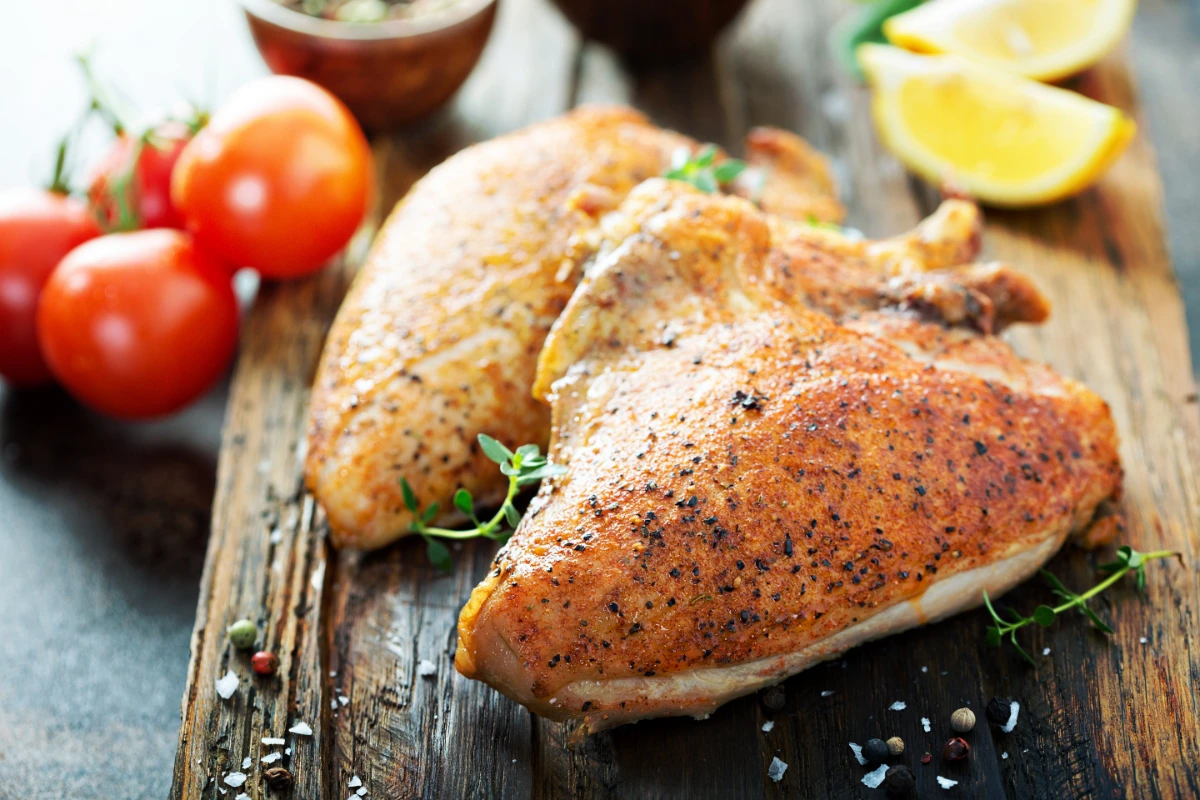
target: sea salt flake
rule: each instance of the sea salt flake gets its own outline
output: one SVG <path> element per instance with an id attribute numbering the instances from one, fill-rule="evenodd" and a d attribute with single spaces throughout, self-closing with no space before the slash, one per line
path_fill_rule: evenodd
<path id="1" fill-rule="evenodd" d="M 929 718 L 922 717 L 921 722 L 924 732 L 929 733 L 931 730 L 931 724 Z"/>
<path id="2" fill-rule="evenodd" d="M 349 788 L 354 788 L 362 786 L 362 781 L 360 777 L 356 775 L 354 775 L 348 784 Z"/>
<path id="3" fill-rule="evenodd" d="M 286 740 L 284 738 L 270 737 L 263 737 L 261 741 L 263 745 L 281 745 L 286 744 Z"/>
<path id="4" fill-rule="evenodd" d="M 245 793 L 239 793 L 235 798 L 235 800 L 251 800 L 250 796 Z"/>
<path id="5" fill-rule="evenodd" d="M 1143 637 L 1145 636 L 1139 638 L 1139 643 L 1144 644 L 1146 644 L 1148 641 L 1147 637 Z"/>
<path id="6" fill-rule="evenodd" d="M 306 722 L 297 722 L 293 727 L 288 729 L 288 732 L 299 735 L 310 736 L 314 733 L 312 729 Z"/>
<path id="7" fill-rule="evenodd" d="M 825 698 L 831 696 L 835 694 L 835 692 L 831 690 L 825 690 L 820 693 L 820 697 Z"/>
<path id="8" fill-rule="evenodd" d="M 1009 758 L 1009 754 L 1006 751 L 1001 754 L 1002 759 L 1006 760 Z"/>
<path id="9" fill-rule="evenodd" d="M 949 789 L 958 784 L 958 781 L 945 778 L 939 775 L 940 776 L 936 776 L 939 786 L 944 789 Z"/>
<path id="10" fill-rule="evenodd" d="M 250 756 L 246 756 L 243 760 L 242 764 L 242 768 L 245 769 L 250 767 L 252 763 L 252 759 Z"/>
<path id="11" fill-rule="evenodd" d="M 784 762 L 777 757 L 774 757 L 768 769 L 768 777 L 775 782 L 779 782 L 788 768 L 788 764 Z"/>
<path id="12" fill-rule="evenodd" d="M 849 746 L 853 752 L 856 759 L 860 765 L 866 765 L 867 761 L 862 755 L 862 746 L 850 741 Z"/>
<path id="13" fill-rule="evenodd" d="M 234 788 L 242 786 L 248 778 L 243 772 L 232 772 L 224 778 L 224 783 Z"/>
<path id="14" fill-rule="evenodd" d="M 359 789 L 356 793 L 359 797 L 363 797 L 367 794 L 367 790 L 366 787 L 363 787 Z"/>
<path id="15" fill-rule="evenodd" d="M 237 675 L 230 669 L 224 676 L 216 681 L 215 686 L 218 695 L 223 699 L 227 700 L 234 694 L 238 687 L 239 683 Z"/>
<path id="16" fill-rule="evenodd" d="M 1000 730 L 1005 733 L 1011 733 L 1017 723 L 1020 707 L 1019 702 L 1013 701 L 1011 705 L 1010 715 L 1008 721 L 1000 727 Z"/>
<path id="17" fill-rule="evenodd" d="M 895 701 L 890 707 L 889 705 L 889 710 L 896 711 L 901 711 L 906 709 L 906 703 L 902 701 Z"/>
<path id="18" fill-rule="evenodd" d="M 862 783 L 869 788 L 877 788 L 883 783 L 889 766 L 886 764 L 882 764 L 876 769 L 865 774 L 862 778 Z"/>
<path id="19" fill-rule="evenodd" d="M 922 666 L 921 668 L 921 672 L 924 673 L 928 673 L 928 667 L 926 666 Z"/>
<path id="20" fill-rule="evenodd" d="M 1042 652 L 1043 657 L 1044 656 L 1048 656 L 1051 652 L 1051 648 L 1047 647 L 1045 647 Z"/>
<path id="21" fill-rule="evenodd" d="M 265 764 L 269 764 L 273 763 L 278 760 L 282 759 L 282 753 L 278 752 L 274 752 L 267 755 L 262 758 L 261 762 Z"/>
<path id="22" fill-rule="evenodd" d="M 321 591 L 324 581 L 325 569 L 326 565 L 323 560 L 314 571 L 311 577 L 310 583 L 313 589 L 317 591 Z"/>
<path id="23" fill-rule="evenodd" d="M 291 747 L 287 747 L 286 749 L 285 747 L 284 753 L 285 755 L 290 756 L 292 753 L 292 749 Z"/>
<path id="24" fill-rule="evenodd" d="M 278 544 L 282 541 L 283 537 L 283 532 L 278 528 L 276 528 L 271 531 L 269 538 L 270 544 Z"/>
<path id="25" fill-rule="evenodd" d="M 342 695 L 338 695 L 337 700 L 344 708 L 349 702 L 349 697 Z"/>
<path id="26" fill-rule="evenodd" d="M 773 729 L 774 725 L 774 721 L 768 721 L 763 724 L 762 729 L 763 732 L 769 732 Z"/>
<path id="27" fill-rule="evenodd" d="M 430 677 L 436 675 L 437 671 L 437 667 L 431 660 L 423 659 L 418 662 L 416 670 L 419 677 Z"/>

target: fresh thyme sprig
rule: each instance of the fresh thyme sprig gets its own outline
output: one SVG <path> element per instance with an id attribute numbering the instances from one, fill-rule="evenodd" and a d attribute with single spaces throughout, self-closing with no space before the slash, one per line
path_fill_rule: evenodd
<path id="1" fill-rule="evenodd" d="M 733 182 L 747 167 L 746 162 L 736 159 L 727 159 L 714 164 L 718 151 L 715 145 L 709 144 L 693 155 L 688 147 L 681 147 L 674 151 L 670 170 L 664 175 L 667 179 L 683 181 L 706 193 L 713 194 L 722 186 Z"/>
<path id="2" fill-rule="evenodd" d="M 1034 622 L 1043 627 L 1050 627 L 1058 615 L 1076 607 L 1090 619 L 1094 627 L 1105 634 L 1112 634 L 1114 630 L 1087 606 L 1087 601 L 1110 587 L 1131 571 L 1135 574 L 1136 587 L 1141 592 L 1146 586 L 1145 563 L 1152 560 L 1173 557 L 1182 558 L 1180 553 L 1166 550 L 1141 553 L 1128 546 L 1118 548 L 1116 560 L 1099 566 L 1100 570 L 1110 575 L 1102 581 L 1082 594 L 1077 594 L 1066 587 L 1056 576 L 1044 569 L 1040 571 L 1053 588 L 1053 594 L 1065 601 L 1057 606 L 1038 605 L 1030 617 L 1023 616 L 1010 607 L 1005 609 L 1010 619 L 1004 619 L 993 606 L 985 589 L 983 593 L 984 603 L 994 622 L 987 627 L 986 639 L 989 645 L 1001 646 L 1006 638 L 1025 660 L 1033 664 L 1033 659 L 1017 642 L 1016 631 Z"/>
<path id="3" fill-rule="evenodd" d="M 408 529 L 422 536 L 426 542 L 428 560 L 441 571 L 449 571 L 452 565 L 450 551 L 438 538 L 459 540 L 480 537 L 504 542 L 513 534 L 523 515 L 515 508 L 513 502 L 520 489 L 544 478 L 564 474 L 565 467 L 549 463 L 536 444 L 523 444 L 514 452 L 495 439 L 485 434 L 478 434 L 478 441 L 485 455 L 500 466 L 501 472 L 509 478 L 509 486 L 503 503 L 491 518 L 482 522 L 476 514 L 473 497 L 468 490 L 459 487 L 453 498 L 453 505 L 473 523 L 473 528 L 460 530 L 432 527 L 428 524 L 438 515 L 439 505 L 435 502 L 421 511 L 414 491 L 405 478 L 400 481 L 405 507 L 415 516 Z"/>

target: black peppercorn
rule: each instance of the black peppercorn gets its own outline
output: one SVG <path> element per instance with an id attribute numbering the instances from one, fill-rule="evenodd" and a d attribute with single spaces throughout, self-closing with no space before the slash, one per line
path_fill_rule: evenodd
<path id="1" fill-rule="evenodd" d="M 763 704 L 769 709 L 775 711 L 779 711 L 785 708 L 786 700 L 784 691 L 781 686 L 774 686 L 764 693 L 762 697 Z"/>
<path id="2" fill-rule="evenodd" d="M 886 742 L 878 738 L 872 738 L 867 741 L 863 748 L 862 753 L 868 763 L 877 764 L 886 760 L 890 754 Z"/>
<path id="3" fill-rule="evenodd" d="M 897 765 L 889 768 L 885 774 L 883 786 L 889 796 L 902 797 L 911 795 L 915 789 L 915 775 L 907 766 Z"/>
<path id="4" fill-rule="evenodd" d="M 956 761 L 966 758 L 969 752 L 970 748 L 967 742 L 960 737 L 949 739 L 944 745 L 942 751 L 942 756 L 945 761 Z"/>
<path id="5" fill-rule="evenodd" d="M 293 777 L 287 769 L 282 767 L 277 767 L 266 770 L 263 774 L 264 779 L 271 789 L 285 791 L 291 788 L 293 784 Z"/>
<path id="6" fill-rule="evenodd" d="M 986 709 L 986 715 L 989 721 L 995 724 L 1000 725 L 1006 724 L 1011 714 L 1011 708 L 1012 702 L 1010 698 L 995 696 L 988 703 Z"/>

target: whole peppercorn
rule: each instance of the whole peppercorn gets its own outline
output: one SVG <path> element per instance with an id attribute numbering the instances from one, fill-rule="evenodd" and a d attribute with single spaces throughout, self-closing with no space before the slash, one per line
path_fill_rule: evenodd
<path id="1" fill-rule="evenodd" d="M 287 790 L 291 788 L 293 784 L 293 777 L 287 769 L 282 767 L 275 767 L 264 771 L 263 776 L 268 786 L 273 789 L 280 790 Z"/>
<path id="2" fill-rule="evenodd" d="M 863 748 L 862 753 L 865 759 L 870 763 L 879 763 L 885 761 L 889 755 L 889 750 L 888 746 L 883 740 L 876 738 L 872 738 L 867 741 Z"/>
<path id="3" fill-rule="evenodd" d="M 784 690 L 782 686 L 776 685 L 767 690 L 762 696 L 762 701 L 764 706 L 773 711 L 779 711 L 784 709 L 786 705 L 786 699 Z"/>
<path id="4" fill-rule="evenodd" d="M 891 756 L 900 756 L 904 751 L 904 742 L 899 736 L 893 736 L 886 741 L 886 744 L 888 751 Z"/>
<path id="5" fill-rule="evenodd" d="M 986 709 L 986 715 L 988 720 L 993 723 L 999 725 L 1006 724 L 1011 714 L 1011 708 L 1012 702 L 1010 698 L 995 696 L 988 703 Z"/>
<path id="6" fill-rule="evenodd" d="M 279 660 L 275 654 L 267 651 L 260 651 L 251 656 L 251 668 L 258 674 L 266 676 L 272 675 L 277 671 L 279 664 Z"/>
<path id="7" fill-rule="evenodd" d="M 898 765 L 891 767 L 886 771 L 883 786 L 889 796 L 903 797 L 911 795 L 915 789 L 915 774 L 906 766 Z"/>
<path id="8" fill-rule="evenodd" d="M 227 633 L 230 641 L 236 649 L 248 649 L 254 646 L 257 635 L 257 629 L 255 624 L 248 619 L 240 619 L 232 624 L 228 629 Z"/>
<path id="9" fill-rule="evenodd" d="M 952 715 L 951 720 L 951 726 L 953 730 L 959 733 L 966 733 L 973 729 L 976 722 L 975 716 L 972 710 L 966 707 L 957 709 Z"/>
<path id="10" fill-rule="evenodd" d="M 956 761 L 966 758 L 969 752 L 970 748 L 967 742 L 960 737 L 956 737 L 947 741 L 944 745 L 942 751 L 942 756 L 945 761 Z"/>

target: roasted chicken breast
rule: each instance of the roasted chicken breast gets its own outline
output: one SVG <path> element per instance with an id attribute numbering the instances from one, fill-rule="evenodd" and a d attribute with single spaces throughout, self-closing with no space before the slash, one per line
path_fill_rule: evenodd
<path id="1" fill-rule="evenodd" d="M 411 519 L 402 502 L 399 479 L 406 477 L 423 505 L 435 502 L 452 511 L 451 494 L 461 485 L 483 503 L 501 500 L 506 481 L 475 445 L 478 433 L 487 433 L 514 446 L 529 442 L 545 447 L 550 431 L 549 409 L 530 396 L 537 358 L 548 330 L 569 299 L 596 244 L 599 220 L 641 181 L 663 173 L 676 149 L 697 146 L 688 138 L 653 126 L 643 116 L 626 108 L 588 108 L 464 150 L 419 180 L 387 221 L 332 326 L 313 385 L 306 466 L 307 483 L 326 510 L 335 545 L 374 548 L 406 534 Z M 773 167 L 765 184 L 743 190 L 760 192 L 764 206 L 797 219 L 840 220 L 841 213 L 824 160 L 792 134 L 760 129 L 746 143 L 750 162 Z"/>
<path id="2" fill-rule="evenodd" d="M 580 720 L 590 732 L 663 714 L 704 717 L 720 705 L 867 641 L 979 605 L 984 588 L 995 597 L 1029 577 L 1121 489 L 1116 432 L 1106 403 L 1083 386 L 1018 357 L 993 332 L 1009 322 L 1041 320 L 1047 305 L 1029 281 L 1006 267 L 955 264 L 972 251 L 970 206 L 949 204 L 918 233 L 886 243 L 853 242 L 770 218 L 739 198 L 704 196 L 682 184 L 651 180 L 634 191 L 606 225 L 606 240 L 545 345 L 536 387 L 553 405 L 552 458 L 568 472 L 544 483 L 523 522 L 461 614 L 456 667 L 546 717 Z"/>

